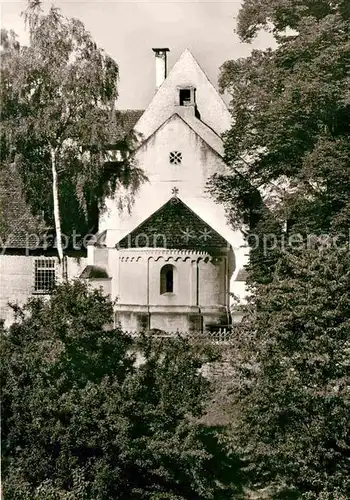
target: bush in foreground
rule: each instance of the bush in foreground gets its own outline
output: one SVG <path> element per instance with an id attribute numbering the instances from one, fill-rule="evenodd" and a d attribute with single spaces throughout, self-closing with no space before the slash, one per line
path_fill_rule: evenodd
<path id="1" fill-rule="evenodd" d="M 203 361 L 203 354 L 181 339 L 161 343 L 146 339 L 137 345 L 144 359 L 143 365 L 135 366 L 132 340 L 117 330 L 105 328 L 112 320 L 112 304 L 99 292 L 90 290 L 80 282 L 58 286 L 50 301 L 32 300 L 19 312 L 19 320 L 2 336 L 2 370 L 3 470 L 5 499 L 95 499 L 190 499 L 229 498 L 232 485 L 228 484 L 233 476 L 223 447 L 219 445 L 216 434 L 199 423 L 210 391 L 208 382 L 197 372 Z"/>

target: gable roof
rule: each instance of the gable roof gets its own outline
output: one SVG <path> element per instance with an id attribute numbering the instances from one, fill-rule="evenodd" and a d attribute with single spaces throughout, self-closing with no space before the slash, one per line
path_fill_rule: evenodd
<path id="1" fill-rule="evenodd" d="M 120 249 L 144 247 L 159 248 L 200 250 L 209 252 L 229 247 L 229 243 L 216 231 L 204 221 L 179 198 L 174 196 L 115 245 Z"/>
<path id="2" fill-rule="evenodd" d="M 211 128 L 202 121 L 196 117 L 179 113 L 180 112 L 176 111 L 163 122 L 159 126 L 149 137 L 141 142 L 138 148 L 139 149 L 149 141 L 159 130 L 173 119 L 177 117 L 180 119 L 193 130 L 193 132 L 197 135 L 214 151 L 221 157 L 224 158 L 224 146 L 221 137 L 216 134 Z"/>
<path id="3" fill-rule="evenodd" d="M 85 279 L 110 279 L 108 273 L 105 268 L 99 266 L 93 265 L 89 265 L 84 268 L 84 269 L 80 276 L 80 278 Z"/>
<path id="4" fill-rule="evenodd" d="M 0 247 L 3 249 L 24 249 L 29 246 L 40 245 L 36 237 L 41 235 L 48 229 L 44 222 L 43 218 L 34 216 L 25 198 L 19 173 L 13 165 L 7 165 L 3 164 L 0 179 Z"/>
<path id="5" fill-rule="evenodd" d="M 248 273 L 245 267 L 241 268 L 240 268 L 235 279 L 236 282 L 246 282 L 248 278 Z"/>
<path id="6" fill-rule="evenodd" d="M 178 89 L 181 87 L 192 87 L 196 88 L 196 102 L 198 110 L 204 123 L 219 135 L 226 131 L 230 127 L 232 120 L 230 113 L 226 105 L 218 91 L 210 81 L 207 76 L 190 51 L 187 48 L 181 55 L 169 73 L 167 77 L 157 91 L 151 101 L 144 113 L 135 125 L 135 130 L 140 133 L 146 138 L 150 136 L 153 132 L 173 114 L 177 105 L 178 97 Z"/>
<path id="7" fill-rule="evenodd" d="M 128 134 L 129 134 L 144 112 L 144 110 L 138 110 L 129 109 L 125 110 L 118 110 L 118 116 L 116 132 L 116 140 L 120 140 L 124 138 Z"/>
<path id="8" fill-rule="evenodd" d="M 194 131 L 198 135 L 215 151 L 221 156 L 224 157 L 224 148 L 223 141 L 219 135 L 211 128 L 205 123 L 196 117 L 188 115 L 179 115 Z"/>

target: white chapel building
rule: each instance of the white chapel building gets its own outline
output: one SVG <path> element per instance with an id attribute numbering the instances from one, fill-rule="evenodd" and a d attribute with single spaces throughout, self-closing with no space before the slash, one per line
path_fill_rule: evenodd
<path id="1" fill-rule="evenodd" d="M 221 96 L 209 80 L 189 50 L 185 50 L 167 76 L 167 48 L 155 48 L 157 90 L 151 102 L 133 127 L 141 139 L 135 154 L 136 163 L 146 174 L 148 181 L 142 185 L 130 214 L 120 213 L 114 199 L 106 200 L 107 210 L 100 218 L 97 242 L 88 248 L 89 271 L 86 276 L 98 275 L 97 268 L 106 271 L 105 285 L 115 301 L 116 319 L 127 332 L 148 329 L 171 331 L 201 330 L 216 325 L 228 325 L 231 321 L 230 292 L 244 295 L 241 284 L 236 280 L 246 258 L 243 238 L 239 231 L 233 231 L 227 224 L 223 208 L 214 202 L 206 190 L 207 181 L 215 173 L 225 173 L 223 142 L 221 136 L 231 125 L 231 116 Z"/>
<path id="2" fill-rule="evenodd" d="M 231 293 L 245 300 L 244 266 L 248 262 L 244 240 L 240 231 L 233 231 L 227 223 L 223 207 L 217 204 L 207 192 L 206 185 L 213 173 L 226 173 L 222 135 L 231 126 L 231 116 L 222 98 L 189 50 L 185 50 L 167 75 L 167 48 L 154 48 L 156 75 L 156 93 L 144 112 L 130 111 L 132 129 L 140 139 L 134 155 L 137 166 L 143 170 L 148 180 L 140 188 L 130 213 L 120 211 L 114 198 L 106 200 L 107 209 L 100 215 L 98 232 L 87 249 L 87 254 L 67 257 L 65 272 L 68 279 L 78 277 L 85 279 L 94 287 L 102 287 L 115 303 L 115 321 L 124 331 L 159 330 L 170 332 L 200 331 L 238 321 L 240 313 L 231 308 Z M 37 249 L 29 253 L 23 246 L 24 236 L 13 232 L 12 239 L 0 255 L 0 315 L 6 322 L 11 320 L 7 307 L 8 301 L 22 303 L 33 294 L 50 292 L 45 281 L 62 274 L 56 256 L 43 254 Z"/>

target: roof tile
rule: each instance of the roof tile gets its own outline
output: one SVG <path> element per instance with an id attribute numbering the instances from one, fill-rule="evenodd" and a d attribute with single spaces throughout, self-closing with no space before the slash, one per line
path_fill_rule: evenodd
<path id="1" fill-rule="evenodd" d="M 187 249 L 200 250 L 209 252 L 228 247 L 228 243 L 224 238 L 205 222 L 180 199 L 174 196 L 159 209 L 119 242 L 116 246 L 119 248 L 131 248 L 144 247 L 178 249 Z"/>

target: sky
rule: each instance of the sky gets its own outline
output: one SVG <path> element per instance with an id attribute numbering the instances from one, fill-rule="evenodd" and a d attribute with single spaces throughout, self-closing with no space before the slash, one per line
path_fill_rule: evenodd
<path id="1" fill-rule="evenodd" d="M 251 45 L 241 43 L 234 31 L 241 1 L 222 1 L 210 2 L 203 0 L 192 1 L 186 0 L 174 2 L 169 0 L 157 1 L 142 0 L 110 1 L 95 0 L 89 2 L 78 0 L 53 2 L 66 16 L 79 18 L 91 33 L 96 43 L 115 59 L 119 66 L 120 74 L 118 108 L 123 109 L 145 109 L 155 92 L 155 65 L 153 47 L 168 47 L 170 51 L 168 57 L 168 65 L 169 71 L 183 51 L 189 48 L 212 82 L 216 87 L 220 66 L 227 60 L 248 56 L 253 48 L 267 48 L 273 44 L 271 36 L 263 32 Z M 26 2 L 21 0 L 16 1 L 0 0 L 0 24 L 2 28 L 14 29 L 24 44 L 27 40 L 21 13 L 26 8 Z M 47 7 L 51 2 L 44 0 Z"/>

